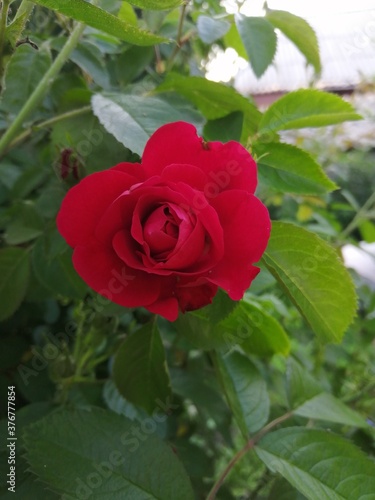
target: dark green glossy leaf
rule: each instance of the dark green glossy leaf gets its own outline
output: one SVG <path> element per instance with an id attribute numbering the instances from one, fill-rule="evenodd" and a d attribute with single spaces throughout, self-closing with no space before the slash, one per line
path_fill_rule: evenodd
<path id="1" fill-rule="evenodd" d="M 117 387 L 122 396 L 132 403 L 143 408 L 150 414 L 162 404 L 168 405 L 171 394 L 169 375 L 167 369 L 164 349 L 156 323 L 151 324 L 147 324 L 127 338 L 116 353 L 113 370 L 114 378 Z"/>
<path id="2" fill-rule="evenodd" d="M 29 253 L 26 249 L 8 247 L 0 250 L 0 274 L 1 278 L 0 285 L 0 322 L 12 315 L 19 307 L 26 293 L 29 277 L 30 268 L 29 257 Z"/>
<path id="3" fill-rule="evenodd" d="M 368 458 L 354 445 L 340 437 L 328 431 L 299 428 L 283 428 L 264 437 L 256 447 L 256 451 L 259 457 L 271 471 L 279 473 L 310 500 L 370 500 L 375 490 L 375 463 Z"/>
<path id="4" fill-rule="evenodd" d="M 87 294 L 87 286 L 75 271 L 72 262 L 72 253 L 71 249 L 67 247 L 63 239 L 56 231 L 52 231 L 41 237 L 37 240 L 32 252 L 32 262 L 35 273 L 39 281 L 54 294 L 56 294 L 77 299 L 81 299 Z"/>
<path id="5" fill-rule="evenodd" d="M 151 426 L 145 423 L 135 426 L 134 422 L 121 415 L 93 407 L 92 410 L 59 411 L 28 427 L 24 435 L 26 450 L 26 457 L 31 469 L 41 480 L 67 499 L 73 499 L 89 495 L 92 499 L 111 500 L 125 498 L 139 499 L 193 500 L 194 496 L 190 482 L 179 460 L 168 445 L 164 443 L 150 430 Z"/>
<path id="6" fill-rule="evenodd" d="M 14 114 L 18 113 L 30 95 L 34 90 L 50 66 L 52 61 L 50 53 L 44 48 L 36 50 L 28 45 L 21 45 L 12 57 L 8 65 L 5 80 L 5 89 L 1 103 L 1 107 L 10 113 Z"/>
<path id="7" fill-rule="evenodd" d="M 248 439 L 249 435 L 261 429 L 267 421 L 269 413 L 270 403 L 265 382 L 255 365 L 245 356 L 238 352 L 232 352 L 232 354 L 221 356 L 217 353 L 216 360 L 218 371 L 218 375 L 220 379 L 230 407 L 236 419 L 238 425 L 245 439 Z"/>

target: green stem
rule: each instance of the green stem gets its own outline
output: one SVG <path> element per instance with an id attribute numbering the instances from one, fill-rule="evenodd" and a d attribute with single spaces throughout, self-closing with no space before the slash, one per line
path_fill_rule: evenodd
<path id="1" fill-rule="evenodd" d="M 69 57 L 71 53 L 75 48 L 84 30 L 85 26 L 84 24 L 77 24 L 66 43 L 57 57 L 38 85 L 28 99 L 11 125 L 2 137 L 0 141 L 0 156 L 4 154 L 5 150 L 12 141 L 22 127 L 24 122 L 39 104 L 45 95 L 53 80 L 60 71 L 62 67 Z"/>
<path id="2" fill-rule="evenodd" d="M 12 0 L 3 0 L 2 3 L 0 15 L 0 76 L 1 80 L 4 70 L 4 58 L 5 38 L 6 34 L 7 22 L 8 15 L 10 2 Z"/>
<path id="3" fill-rule="evenodd" d="M 181 48 L 182 44 L 181 42 L 183 33 L 183 27 L 187 8 L 188 2 L 190 0 L 185 0 L 181 8 L 181 12 L 180 16 L 178 29 L 176 41 L 176 44 L 167 64 L 167 69 L 170 69 L 172 67 L 174 60 Z"/>
<path id="4" fill-rule="evenodd" d="M 45 128 L 47 128 L 57 123 L 80 115 L 85 114 L 91 111 L 91 106 L 86 106 L 81 108 L 70 111 L 54 116 L 54 117 L 34 125 L 33 125 L 15 138 L 7 147 L 6 150 L 7 151 L 23 142 L 26 139 L 35 131 Z"/>
<path id="5" fill-rule="evenodd" d="M 292 416 L 294 412 L 287 412 L 287 413 L 275 419 L 268 424 L 264 427 L 256 434 L 246 444 L 231 460 L 227 466 L 221 474 L 216 482 L 212 488 L 206 500 L 214 500 L 216 497 L 216 495 L 223 483 L 227 476 L 235 465 L 248 451 L 252 450 L 259 440 L 272 429 Z"/>
<path id="6" fill-rule="evenodd" d="M 340 239 L 345 239 L 360 223 L 363 218 L 366 218 L 367 211 L 370 209 L 375 202 L 375 191 L 367 200 L 357 213 L 352 220 L 348 225 L 341 233 L 339 236 Z"/>

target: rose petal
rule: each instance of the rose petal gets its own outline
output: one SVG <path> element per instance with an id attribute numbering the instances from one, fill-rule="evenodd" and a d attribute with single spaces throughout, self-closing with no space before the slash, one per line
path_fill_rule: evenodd
<path id="1" fill-rule="evenodd" d="M 208 178 L 205 172 L 200 168 L 196 166 L 187 164 L 172 164 L 164 168 L 161 173 L 161 180 L 168 182 L 183 182 L 196 189 L 203 191 L 205 186 L 208 181 Z"/>
<path id="2" fill-rule="evenodd" d="M 252 265 L 260 259 L 266 248 L 270 234 L 271 224 L 268 211 L 259 199 L 242 191 L 233 190 L 220 194 L 212 203 L 219 216 L 223 230 L 225 251 L 223 259 L 211 271 L 208 279 L 227 291 L 232 300 L 240 300 L 242 296 L 260 270 Z"/>
<path id="3" fill-rule="evenodd" d="M 75 186 L 69 190 L 64 199 L 57 217 L 57 223 L 58 229 L 69 245 L 73 247 L 80 244 L 83 244 L 91 238 L 93 234 L 98 221 L 102 215 L 117 197 L 131 186 L 139 180 L 134 177 L 126 173 L 111 169 L 106 171 L 92 174 L 82 180 Z"/>
<path id="4" fill-rule="evenodd" d="M 214 296 L 216 295 L 218 287 L 215 285 L 204 280 L 200 280 L 200 281 L 182 286 L 178 286 L 176 289 L 175 294 L 178 300 L 180 308 L 182 312 L 191 311 L 201 308 L 211 303 Z"/>
<path id="5" fill-rule="evenodd" d="M 174 187 L 149 185 L 145 183 L 142 186 L 124 195 L 117 198 L 103 215 L 98 224 L 95 233 L 96 237 L 104 243 L 112 240 L 116 252 L 122 260 L 133 268 L 164 275 L 169 275 L 171 271 L 167 262 L 154 263 L 145 249 L 142 222 L 149 210 L 162 202 L 179 205 L 179 209 L 184 211 L 191 210 L 203 226 L 205 233 L 205 247 L 202 252 L 201 246 L 198 253 L 202 254 L 195 266 L 191 265 L 191 259 L 187 251 L 185 255 L 186 261 L 185 266 L 181 257 L 175 262 L 170 263 L 174 270 L 177 265 L 177 273 L 185 273 L 191 275 L 200 273 L 213 267 L 223 257 L 223 234 L 219 219 L 215 210 L 205 202 L 205 206 L 200 210 L 196 210 L 196 195 L 201 194 L 183 183 L 176 184 Z"/>
<path id="6" fill-rule="evenodd" d="M 138 307 L 147 305 L 156 301 L 160 295 L 161 285 L 160 277 L 150 275 L 138 270 L 132 269 L 124 264 L 112 249 L 95 242 L 90 245 L 76 247 L 73 254 L 73 263 L 77 272 L 89 286 L 100 294 L 105 296 L 112 301 L 126 307 Z"/>
<path id="7" fill-rule="evenodd" d="M 148 246 L 154 254 L 173 250 L 177 242 L 177 237 L 169 233 L 165 230 L 166 225 L 168 222 L 165 213 L 165 206 L 161 206 L 151 213 L 151 214 L 147 219 L 144 224 L 143 232 L 144 240 L 148 245 Z"/>
<path id="8" fill-rule="evenodd" d="M 177 320 L 179 312 L 178 300 L 174 297 L 170 297 L 170 298 L 159 300 L 150 305 L 146 306 L 146 309 L 152 313 L 162 315 L 166 320 L 173 321 Z"/>
<path id="9" fill-rule="evenodd" d="M 209 198 L 214 198 L 221 191 L 233 189 L 241 189 L 254 194 L 257 184 L 257 174 L 256 163 L 247 150 L 237 142 L 231 141 L 225 144 L 218 142 L 204 143 L 202 138 L 198 137 L 195 127 L 189 123 L 181 122 L 175 122 L 161 127 L 152 135 L 146 145 L 142 159 L 142 163 L 147 176 L 156 175 L 161 175 L 165 167 L 175 164 L 188 164 L 198 167 L 206 174 L 208 179 L 203 188 L 205 195 Z"/>

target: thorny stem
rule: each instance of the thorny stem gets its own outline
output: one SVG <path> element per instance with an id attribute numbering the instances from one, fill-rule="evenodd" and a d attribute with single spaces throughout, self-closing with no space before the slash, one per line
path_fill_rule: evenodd
<path id="1" fill-rule="evenodd" d="M 272 429 L 292 416 L 294 412 L 287 412 L 287 413 L 275 419 L 268 424 L 264 427 L 248 441 L 244 447 L 233 457 L 219 477 L 210 492 L 206 500 L 214 500 L 216 497 L 216 495 L 223 483 L 227 476 L 235 465 L 248 451 L 252 450 L 259 440 Z"/>
<path id="2" fill-rule="evenodd" d="M 22 108 L 11 125 L 2 137 L 0 141 L 0 156 L 3 155 L 8 146 L 12 141 L 25 121 L 33 111 L 39 104 L 44 97 L 50 85 L 61 69 L 69 57 L 71 53 L 75 48 L 84 30 L 85 26 L 84 24 L 78 23 L 72 32 L 66 43 L 40 82 Z"/>

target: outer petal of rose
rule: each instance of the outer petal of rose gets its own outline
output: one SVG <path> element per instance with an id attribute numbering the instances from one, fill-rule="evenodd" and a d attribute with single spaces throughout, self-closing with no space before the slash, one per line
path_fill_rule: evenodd
<path id="1" fill-rule="evenodd" d="M 134 177 L 137 179 L 137 182 L 141 182 L 145 180 L 145 174 L 143 168 L 141 164 L 137 163 L 122 162 L 116 165 L 109 170 L 119 171 L 125 173 Z"/>
<path id="2" fill-rule="evenodd" d="M 237 142 L 231 141 L 225 144 L 218 142 L 203 143 L 202 138 L 198 137 L 197 132 L 194 126 L 185 122 L 175 122 L 161 127 L 152 135 L 146 145 L 142 158 L 142 162 L 147 176 L 160 175 L 164 168 L 173 164 L 191 164 L 203 170 L 209 178 L 203 190 L 208 197 L 214 197 L 221 191 L 229 189 L 242 189 L 254 194 L 257 183 L 257 171 L 255 162 L 247 150 Z"/>
<path id="3" fill-rule="evenodd" d="M 173 164 L 164 168 L 161 174 L 161 178 L 163 181 L 178 182 L 183 182 L 196 189 L 203 191 L 205 186 L 208 182 L 208 178 L 205 172 L 200 168 L 196 166 L 187 164 Z"/>
<path id="4" fill-rule="evenodd" d="M 125 265 L 123 261 L 117 257 L 116 253 L 111 248 L 95 243 L 89 245 L 76 247 L 73 254 L 73 263 L 75 268 L 78 273 L 89 286 L 112 301 L 126 307 L 133 307 L 146 306 L 154 302 L 159 298 L 161 287 L 160 277 L 149 275 L 141 271 L 132 269 Z"/>
<path id="5" fill-rule="evenodd" d="M 189 285 L 181 286 L 176 287 L 176 296 L 178 299 L 180 308 L 182 312 L 191 311 L 201 308 L 211 303 L 214 296 L 216 295 L 218 287 L 214 284 L 211 283 L 206 280 L 198 280 L 198 281 Z"/>
<path id="6" fill-rule="evenodd" d="M 145 306 L 147 310 L 154 314 L 158 314 L 170 321 L 174 321 L 177 320 L 179 312 L 179 308 L 177 299 L 175 297 L 171 297 L 166 299 L 162 299 L 150 305 Z"/>
<path id="7" fill-rule="evenodd" d="M 64 199 L 57 217 L 57 223 L 58 229 L 69 245 L 73 247 L 80 244 L 83 244 L 90 239 L 93 234 L 98 221 L 103 213 L 114 200 L 123 192 L 139 181 L 135 177 L 123 172 L 112 169 L 92 174 L 83 179 L 75 186 L 69 190 Z"/>
<path id="8" fill-rule="evenodd" d="M 260 259 L 266 248 L 270 234 L 271 224 L 267 208 L 254 196 L 241 191 L 233 190 L 220 194 L 212 203 L 220 218 L 223 229 L 225 254 L 223 258 L 208 276 L 209 280 L 227 291 L 232 300 L 239 300 L 260 270 L 252 265 Z"/>

